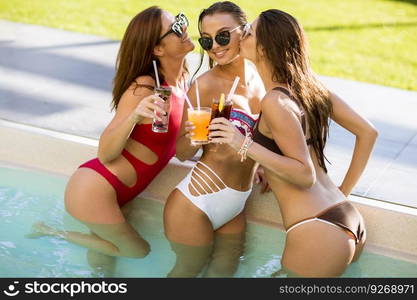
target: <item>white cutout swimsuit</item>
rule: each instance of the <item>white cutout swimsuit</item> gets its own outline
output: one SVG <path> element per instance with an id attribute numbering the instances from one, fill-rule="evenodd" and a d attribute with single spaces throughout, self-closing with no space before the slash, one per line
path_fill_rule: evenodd
<path id="1" fill-rule="evenodd" d="M 246 191 L 239 191 L 228 187 L 218 175 L 205 163 L 198 161 L 191 171 L 187 175 L 177 186 L 176 188 L 197 207 L 205 213 L 211 222 L 214 230 L 218 229 L 241 213 L 245 207 L 246 201 L 251 193 L 252 188 Z M 233 109 L 231 114 L 230 121 L 242 132 L 249 130 L 251 133 L 256 122 L 252 117 L 240 110 Z M 190 187 L 195 191 L 196 196 L 191 194 Z M 219 184 L 212 178 L 216 178 L 220 184 Z"/>

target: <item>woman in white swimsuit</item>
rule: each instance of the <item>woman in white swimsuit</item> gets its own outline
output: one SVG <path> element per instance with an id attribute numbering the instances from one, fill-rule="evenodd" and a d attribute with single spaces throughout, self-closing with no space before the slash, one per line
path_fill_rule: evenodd
<path id="1" fill-rule="evenodd" d="M 176 264 L 168 275 L 172 277 L 195 277 L 207 266 L 204 276 L 224 277 L 233 275 L 243 251 L 246 221 L 243 213 L 246 201 L 251 192 L 253 177 L 257 164 L 252 160 L 241 163 L 240 156 L 227 145 L 213 145 L 209 144 L 203 147 L 203 154 L 193 169 L 168 197 L 164 212 L 164 221 L 165 233 L 176 255 Z M 231 2 L 226 1 L 216 3 L 201 12 L 199 18 L 200 44 L 209 56 L 211 69 L 198 78 L 201 107 L 211 107 L 213 98 L 219 98 L 221 93 L 227 95 L 236 76 L 240 77 L 233 101 L 233 107 L 230 120 L 243 132 L 252 130 L 256 120 L 252 116 L 259 113 L 260 101 L 264 94 L 263 85 L 255 69 L 246 63 L 239 55 L 239 45 L 241 30 L 247 22 L 245 14 L 238 6 Z M 177 157 L 181 160 L 191 159 L 200 148 L 190 145 L 190 131 L 194 127 L 186 120 L 188 114 L 184 111 L 182 129 L 177 140 Z M 195 106 L 195 83 L 190 89 L 188 95 Z M 213 68 L 213 60 L 216 64 Z"/>

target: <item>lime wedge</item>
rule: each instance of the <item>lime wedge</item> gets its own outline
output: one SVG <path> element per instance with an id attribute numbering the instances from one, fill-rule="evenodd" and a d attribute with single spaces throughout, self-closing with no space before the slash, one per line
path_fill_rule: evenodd
<path id="1" fill-rule="evenodd" d="M 225 95 L 222 93 L 221 93 L 219 101 L 219 105 L 218 107 L 220 113 L 223 109 L 224 105 Z"/>

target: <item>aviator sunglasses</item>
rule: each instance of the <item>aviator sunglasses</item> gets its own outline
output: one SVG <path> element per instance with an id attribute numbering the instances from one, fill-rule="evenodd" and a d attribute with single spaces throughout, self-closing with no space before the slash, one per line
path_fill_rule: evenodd
<path id="1" fill-rule="evenodd" d="M 159 42 L 168 35 L 172 33 L 176 34 L 178 37 L 182 37 L 183 33 L 183 28 L 184 24 L 187 28 L 189 24 L 189 23 L 187 18 L 184 13 L 180 13 L 176 16 L 175 17 L 175 21 L 171 26 L 170 30 L 161 36 L 158 41 Z"/>
<path id="2" fill-rule="evenodd" d="M 218 45 L 223 46 L 224 46 L 228 45 L 231 39 L 231 33 L 236 30 L 244 26 L 249 25 L 247 24 L 243 25 L 240 25 L 237 27 L 231 30 L 225 30 L 218 33 L 215 35 L 214 39 Z M 213 37 L 203 36 L 198 39 L 198 40 L 202 48 L 207 51 L 211 49 L 213 46 Z"/>

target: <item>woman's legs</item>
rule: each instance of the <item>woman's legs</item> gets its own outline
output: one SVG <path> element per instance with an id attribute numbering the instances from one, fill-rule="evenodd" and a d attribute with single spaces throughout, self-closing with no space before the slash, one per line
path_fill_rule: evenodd
<path id="1" fill-rule="evenodd" d="M 171 248 L 176 254 L 176 261 L 174 266 L 171 270 L 167 275 L 167 277 L 197 277 L 206 265 L 209 258 L 212 252 L 213 248 L 213 244 L 198 246 L 188 245 L 174 242 L 170 240 Z"/>
<path id="2" fill-rule="evenodd" d="M 176 188 L 168 198 L 164 210 L 164 221 L 165 233 L 168 239 L 171 243 L 171 247 L 176 254 L 176 263 L 174 267 L 168 275 L 170 277 L 197 277 L 208 262 L 209 263 L 204 276 L 211 277 L 226 277 L 233 276 L 239 263 L 239 259 L 243 252 L 243 247 L 245 238 L 246 222 L 244 213 L 240 214 L 213 233 L 212 225 L 205 213 L 198 208 L 178 190 Z"/>
<path id="3" fill-rule="evenodd" d="M 314 221 L 295 228 L 287 234 L 285 247 L 281 262 L 283 267 L 302 277 L 335 277 L 341 275 L 352 260 L 355 250 L 355 240 L 351 237 L 343 230 L 331 225 L 318 221 Z"/>
<path id="4" fill-rule="evenodd" d="M 32 231 L 27 237 L 54 236 L 59 237 L 76 244 L 105 255 L 141 258 L 147 255 L 150 250 L 150 246 L 126 220 L 117 202 L 116 194 L 113 188 L 103 177 L 91 169 L 81 168 L 76 171 L 68 183 L 65 193 L 65 203 L 68 213 L 88 227 L 91 230 L 92 234 L 69 231 L 61 231 L 50 227 L 41 222 L 33 224 Z"/>
<path id="5" fill-rule="evenodd" d="M 364 246 L 366 242 L 367 236 L 367 232 L 365 228 L 365 223 L 363 219 L 362 215 L 360 215 L 361 220 L 361 224 L 363 224 L 364 229 L 363 234 L 360 239 L 356 245 L 355 251 L 354 255 L 352 259 L 352 262 L 356 262 L 359 258 L 363 250 Z"/>
<path id="6" fill-rule="evenodd" d="M 172 249 L 176 255 L 176 262 L 172 270 L 169 272 L 168 277 L 197 277 L 207 263 L 213 248 L 213 239 L 214 235 L 211 223 L 205 214 L 185 197 L 179 190 L 175 189 L 169 196 L 164 208 L 164 223 L 165 235 L 170 242 Z"/>
<path id="7" fill-rule="evenodd" d="M 245 240 L 246 228 L 246 218 L 243 212 L 216 231 L 214 239 L 214 249 L 207 269 L 203 277 L 232 277 L 235 273 L 239 264 L 239 260 L 243 253 Z"/>
<path id="8" fill-rule="evenodd" d="M 113 277 L 114 275 L 116 264 L 116 257 L 100 253 L 90 249 L 88 249 L 87 252 L 87 261 L 90 266 L 93 270 L 93 275 L 96 277 Z"/>
<path id="9" fill-rule="evenodd" d="M 126 222 L 118 224 L 94 224 L 83 222 L 91 231 L 91 233 L 85 233 L 70 231 L 63 231 L 55 229 L 47 225 L 42 222 L 38 222 L 33 225 L 31 233 L 27 235 L 28 238 L 32 238 L 44 236 L 53 236 L 58 237 L 91 250 L 110 256 L 121 256 L 135 258 L 143 258 L 149 253 L 150 249 L 149 245 L 135 230 L 131 225 Z"/>

